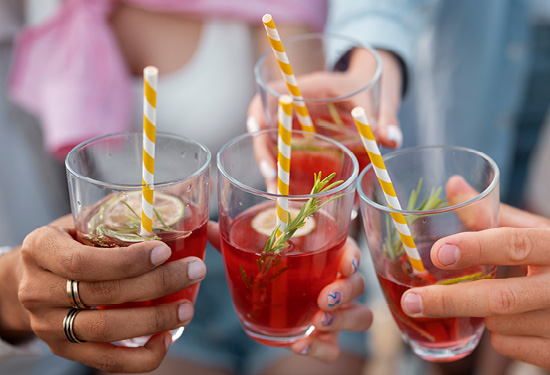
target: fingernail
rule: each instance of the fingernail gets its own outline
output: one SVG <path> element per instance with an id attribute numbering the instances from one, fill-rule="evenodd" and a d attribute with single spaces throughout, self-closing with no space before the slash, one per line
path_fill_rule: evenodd
<path id="1" fill-rule="evenodd" d="M 206 274 L 206 267 L 204 263 L 205 262 L 199 261 L 198 260 L 192 262 L 188 265 L 188 269 L 187 273 L 190 280 L 195 280 L 204 278 Z"/>
<path id="2" fill-rule="evenodd" d="M 441 264 L 445 266 L 449 266 L 455 264 L 459 258 L 460 252 L 457 246 L 446 244 L 439 249 L 438 254 L 438 259 Z"/>
<path id="3" fill-rule="evenodd" d="M 396 148 L 401 148 L 403 140 L 403 135 L 401 130 L 399 126 L 393 125 L 388 125 L 387 128 L 387 134 L 388 138 L 396 143 Z"/>
<path id="4" fill-rule="evenodd" d="M 328 326 L 332 324 L 334 320 L 334 316 L 332 313 L 328 312 L 324 312 L 323 319 L 321 320 L 321 324 L 324 326 Z"/>
<path id="5" fill-rule="evenodd" d="M 159 265 L 163 263 L 170 257 L 171 253 L 171 249 L 167 246 L 159 246 L 155 248 L 154 248 L 151 253 L 151 261 L 153 265 Z"/>
<path id="6" fill-rule="evenodd" d="M 255 132 L 260 130 L 260 128 L 259 124 L 254 117 L 251 116 L 247 118 L 246 125 L 248 132 Z"/>
<path id="7" fill-rule="evenodd" d="M 167 350 L 169 349 L 173 342 L 172 339 L 171 335 L 166 335 L 165 338 L 165 346 Z"/>
<path id="8" fill-rule="evenodd" d="M 184 322 L 190 319 L 191 319 L 193 311 L 191 304 L 187 303 L 183 304 L 181 304 L 178 309 L 178 318 L 180 322 Z"/>
<path id="9" fill-rule="evenodd" d="M 299 353 L 301 354 L 299 355 L 307 355 L 307 354 L 309 351 L 311 347 L 310 345 L 306 345 Z"/>
<path id="10" fill-rule="evenodd" d="M 339 304 L 341 301 L 342 296 L 341 292 L 337 291 L 333 293 L 328 295 L 328 306 L 331 307 L 332 307 Z"/>
<path id="11" fill-rule="evenodd" d="M 356 258 L 355 257 L 352 261 L 352 274 L 356 273 L 358 269 L 359 265 L 359 260 Z"/>
<path id="12" fill-rule="evenodd" d="M 414 315 L 418 314 L 422 312 L 422 302 L 420 296 L 414 293 L 408 293 L 405 297 L 402 302 L 402 305 L 403 309 L 407 315 Z"/>
<path id="13" fill-rule="evenodd" d="M 263 160 L 262 160 L 259 165 L 260 171 L 265 178 L 274 178 L 278 175 L 276 171 L 267 161 Z"/>

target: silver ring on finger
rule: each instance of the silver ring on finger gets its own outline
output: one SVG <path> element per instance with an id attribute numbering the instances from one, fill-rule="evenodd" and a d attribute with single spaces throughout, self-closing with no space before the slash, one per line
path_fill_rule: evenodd
<path id="1" fill-rule="evenodd" d="M 69 342 L 74 343 L 85 343 L 86 341 L 77 338 L 74 332 L 74 324 L 76 317 L 82 310 L 76 308 L 72 308 L 65 317 L 63 321 L 63 330 L 66 337 Z"/>
<path id="2" fill-rule="evenodd" d="M 87 307 L 82 301 L 80 298 L 79 293 L 79 281 L 71 280 L 67 280 L 66 289 L 67 296 L 69 300 L 70 305 L 74 308 L 77 309 L 86 309 Z"/>

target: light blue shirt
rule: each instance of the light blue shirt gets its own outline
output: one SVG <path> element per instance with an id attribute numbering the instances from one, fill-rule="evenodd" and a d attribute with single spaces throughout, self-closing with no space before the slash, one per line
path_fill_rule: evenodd
<path id="1" fill-rule="evenodd" d="M 404 147 L 422 144 L 451 144 L 472 148 L 486 153 L 496 161 L 501 171 L 501 190 L 504 194 L 511 172 L 514 138 L 518 134 L 515 126 L 526 83 L 526 76 L 529 66 L 528 50 L 531 0 L 362 0 L 335 0 L 330 3 L 327 31 L 347 35 L 377 48 L 391 50 L 401 57 L 406 67 L 408 87 L 399 115 L 404 135 Z"/>

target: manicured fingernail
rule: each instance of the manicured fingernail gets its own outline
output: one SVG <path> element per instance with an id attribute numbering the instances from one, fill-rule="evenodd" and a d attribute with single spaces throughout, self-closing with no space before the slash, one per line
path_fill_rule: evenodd
<path id="1" fill-rule="evenodd" d="M 247 118 L 246 125 L 248 132 L 252 132 L 259 131 L 260 129 L 259 123 L 257 121 L 254 117 L 251 116 Z"/>
<path id="2" fill-rule="evenodd" d="M 387 134 L 388 138 L 396 143 L 396 148 L 401 148 L 403 140 L 403 135 L 401 130 L 399 126 L 393 125 L 388 125 L 387 128 Z"/>
<path id="3" fill-rule="evenodd" d="M 260 171 L 265 178 L 274 178 L 278 175 L 276 171 L 267 161 L 263 160 L 262 160 L 259 165 Z"/>
<path id="4" fill-rule="evenodd" d="M 332 313 L 328 312 L 324 312 L 323 319 L 321 320 L 321 324 L 324 326 L 328 326 L 332 324 L 334 320 L 334 316 Z"/>
<path id="5" fill-rule="evenodd" d="M 192 262 L 188 265 L 188 269 L 187 273 L 190 280 L 195 280 L 204 278 L 206 274 L 206 267 L 204 263 L 205 262 L 199 261 L 198 260 Z"/>
<path id="6" fill-rule="evenodd" d="M 460 256 L 460 252 L 457 246 L 446 244 L 439 249 L 438 254 L 438 259 L 441 264 L 445 266 L 449 266 L 455 264 Z"/>
<path id="7" fill-rule="evenodd" d="M 359 265 L 359 260 L 356 258 L 355 257 L 352 261 L 352 274 L 356 273 L 358 269 Z"/>
<path id="8" fill-rule="evenodd" d="M 158 246 L 152 250 L 150 257 L 153 265 L 159 265 L 163 263 L 170 257 L 171 253 L 171 249 L 167 246 Z"/>
<path id="9" fill-rule="evenodd" d="M 181 304 L 178 309 L 178 318 L 180 322 L 184 322 L 190 319 L 191 319 L 193 312 L 192 306 L 188 303 L 184 303 L 186 304 Z"/>
<path id="10" fill-rule="evenodd" d="M 171 335 L 166 335 L 165 338 L 165 346 L 167 350 L 169 349 L 173 342 L 172 339 Z"/>
<path id="11" fill-rule="evenodd" d="M 342 296 L 341 292 L 337 291 L 333 293 L 328 295 L 328 306 L 331 307 L 332 307 L 339 304 L 341 302 Z"/>
<path id="12" fill-rule="evenodd" d="M 408 293 L 403 300 L 402 303 L 403 310 L 409 315 L 414 315 L 418 314 L 422 312 L 422 302 L 420 296 L 414 293 Z"/>
<path id="13" fill-rule="evenodd" d="M 307 355 L 307 354 L 309 351 L 311 347 L 310 345 L 306 345 L 300 352 L 300 355 Z"/>

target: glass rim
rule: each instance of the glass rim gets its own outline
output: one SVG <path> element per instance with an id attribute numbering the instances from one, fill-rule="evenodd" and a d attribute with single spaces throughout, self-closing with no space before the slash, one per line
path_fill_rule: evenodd
<path id="1" fill-rule="evenodd" d="M 343 151 L 343 153 L 349 156 L 352 162 L 353 170 L 350 176 L 341 184 L 323 193 L 299 195 L 284 195 L 272 193 L 251 187 L 237 180 L 229 175 L 225 169 L 221 160 L 221 154 L 233 145 L 245 139 L 269 133 L 278 133 L 278 129 L 270 128 L 249 133 L 248 132 L 234 138 L 225 143 L 217 154 L 217 167 L 222 176 L 232 184 L 238 187 L 245 192 L 249 193 L 269 199 L 286 198 L 290 200 L 301 200 L 308 199 L 313 197 L 318 198 L 332 195 L 346 189 L 352 184 L 356 183 L 356 180 L 359 174 L 359 165 L 356 157 L 348 148 L 339 142 L 320 134 L 299 130 L 292 130 L 292 134 L 312 135 L 335 145 Z"/>
<path id="2" fill-rule="evenodd" d="M 306 103 L 322 103 L 328 101 L 340 101 L 345 100 L 371 87 L 380 80 L 382 69 L 382 60 L 380 55 L 376 49 L 370 45 L 359 41 L 345 35 L 334 33 L 307 33 L 285 39 L 281 41 L 283 44 L 297 42 L 305 40 L 326 37 L 332 37 L 350 42 L 354 48 L 363 48 L 372 54 L 376 62 L 376 70 L 372 78 L 364 85 L 358 89 L 348 94 L 336 97 L 331 97 L 319 99 L 309 99 L 302 96 L 301 100 Z M 266 58 L 273 52 L 271 47 L 260 55 L 254 66 L 254 73 L 256 83 L 267 92 L 276 97 L 278 97 L 287 93 L 280 93 L 275 91 L 270 88 L 260 74 L 260 67 Z"/>
<path id="3" fill-rule="evenodd" d="M 105 140 L 111 138 L 133 136 L 140 136 L 143 131 L 125 131 L 121 132 L 111 133 L 95 137 L 82 142 L 73 148 L 67 155 L 65 159 L 65 165 L 67 172 L 79 179 L 98 186 L 107 187 L 116 190 L 127 190 L 129 191 L 142 189 L 143 184 L 130 184 L 110 183 L 85 176 L 75 171 L 69 160 L 71 156 L 77 154 L 78 152 L 92 143 Z M 168 181 L 154 182 L 154 186 L 153 190 L 158 190 L 158 188 L 169 187 L 189 180 L 195 178 L 203 173 L 209 166 L 211 162 L 211 153 L 209 149 L 201 143 L 190 138 L 173 133 L 157 131 L 155 135 L 156 139 L 161 138 L 179 139 L 179 140 L 195 144 L 206 154 L 206 160 L 195 172 L 183 178 Z"/>
<path id="4" fill-rule="evenodd" d="M 417 146 L 391 152 L 383 155 L 384 162 L 400 155 L 420 150 L 431 149 L 447 149 L 470 153 L 477 155 L 489 163 L 495 173 L 490 183 L 483 191 L 479 193 L 473 198 L 458 204 L 441 208 L 428 210 L 402 210 L 387 207 L 373 201 L 366 196 L 362 188 L 362 182 L 367 172 L 373 169 L 373 164 L 369 163 L 360 174 L 357 180 L 356 190 L 361 200 L 370 206 L 382 212 L 400 214 L 412 216 L 419 215 L 433 215 L 456 210 L 463 207 L 470 205 L 482 199 L 491 193 L 495 188 L 499 181 L 500 175 L 500 171 L 497 164 L 491 157 L 484 153 L 470 148 L 458 146 L 446 145 L 430 145 L 428 146 Z"/>

